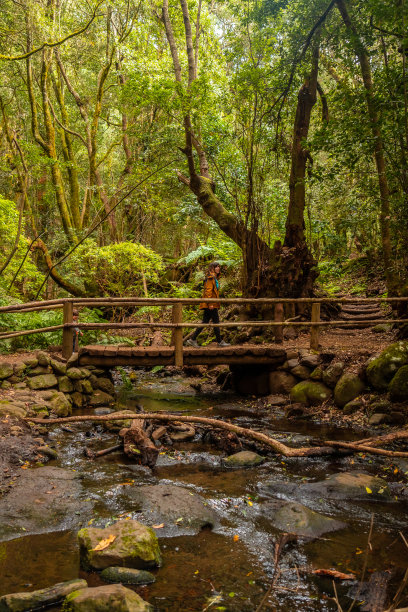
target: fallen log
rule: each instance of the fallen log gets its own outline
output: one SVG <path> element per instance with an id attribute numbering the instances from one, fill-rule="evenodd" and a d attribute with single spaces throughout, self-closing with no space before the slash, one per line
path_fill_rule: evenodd
<path id="1" fill-rule="evenodd" d="M 118 444 L 98 451 L 93 451 L 92 449 L 88 448 L 85 449 L 85 453 L 88 458 L 93 459 L 112 453 L 119 450 L 122 450 L 123 448 L 122 444 Z"/>
<path id="2" fill-rule="evenodd" d="M 277 453 L 289 457 L 295 457 L 318 456 L 336 454 L 338 448 L 343 444 L 344 448 L 352 452 L 362 452 L 387 455 L 395 452 L 372 448 L 369 446 L 359 446 L 358 441 L 353 445 L 332 441 L 322 441 L 322 446 L 318 447 L 311 447 L 297 448 L 289 447 L 275 439 L 268 436 L 260 432 L 245 428 L 220 420 L 204 417 L 177 415 L 173 415 L 158 413 L 140 413 L 132 415 L 119 413 L 96 416 L 89 415 L 58 418 L 44 419 L 32 418 L 26 417 L 25 421 L 46 425 L 89 421 L 94 422 L 130 419 L 141 420 L 154 420 L 166 422 L 172 422 L 176 421 L 202 423 L 210 426 L 214 428 L 224 429 L 235 433 L 241 436 L 255 440 L 262 443 L 271 448 Z M 408 452 L 401 452 L 390 456 L 404 457 L 408 457 Z"/>
<path id="3" fill-rule="evenodd" d="M 125 454 L 129 457 L 136 458 L 138 463 L 153 468 L 156 463 L 159 451 L 143 429 L 143 423 L 138 423 L 135 419 L 132 423 L 130 428 L 125 428 L 120 431 L 119 434 L 123 439 L 123 449 Z"/>

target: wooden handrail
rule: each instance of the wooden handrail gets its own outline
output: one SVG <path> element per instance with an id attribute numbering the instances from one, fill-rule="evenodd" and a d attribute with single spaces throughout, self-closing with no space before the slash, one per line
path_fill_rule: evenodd
<path id="1" fill-rule="evenodd" d="M 63 308 L 63 324 L 30 330 L 0 332 L 0 340 L 32 334 L 63 330 L 63 355 L 67 360 L 73 352 L 73 339 L 72 328 L 77 327 L 81 329 L 118 329 L 161 328 L 173 330 L 172 343 L 175 348 L 175 362 L 177 366 L 183 366 L 183 329 L 215 327 L 219 328 L 248 327 L 275 328 L 275 342 L 282 342 L 283 326 L 305 327 L 310 325 L 310 348 L 318 351 L 319 341 L 319 329 L 324 326 L 353 327 L 357 326 L 376 325 L 381 323 L 408 324 L 408 319 L 342 320 L 320 321 L 320 304 L 329 303 L 385 303 L 408 302 L 408 297 L 399 298 L 391 297 L 363 298 L 261 298 L 254 299 L 246 298 L 219 298 L 220 304 L 275 304 L 275 319 L 268 321 L 242 321 L 202 324 L 204 323 L 182 322 L 182 306 L 195 305 L 202 303 L 202 298 L 148 298 L 144 297 L 114 298 L 68 298 L 12 305 L 0 307 L 0 313 L 22 313 L 38 310 Z M 172 306 L 172 322 L 92 323 L 73 323 L 72 316 L 74 305 L 78 308 L 85 307 L 110 306 L 128 307 L 141 306 Z M 310 321 L 283 320 L 283 304 L 295 304 L 293 303 L 312 304 L 312 315 Z"/>
<path id="2" fill-rule="evenodd" d="M 56 308 L 61 308 L 64 303 L 71 303 L 79 307 L 114 306 L 135 306 L 158 305 L 158 306 L 179 304 L 186 305 L 195 305 L 202 302 L 202 298 L 147 298 L 143 297 L 119 298 L 115 297 L 113 298 L 63 298 L 52 300 L 33 302 L 29 302 L 22 304 L 14 304 L 0 307 L 0 313 L 34 310 L 47 308 L 51 309 Z M 220 298 L 216 300 L 222 304 L 276 304 L 280 303 L 289 304 L 313 304 L 336 303 L 340 304 L 389 303 L 408 302 L 408 297 L 388 297 L 356 298 L 352 297 L 342 298 L 325 297 L 323 298 L 289 298 L 280 297 L 276 298 Z"/>

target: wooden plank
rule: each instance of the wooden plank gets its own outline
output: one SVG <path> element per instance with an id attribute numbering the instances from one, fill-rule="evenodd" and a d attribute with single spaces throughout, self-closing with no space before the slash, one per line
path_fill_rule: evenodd
<path id="1" fill-rule="evenodd" d="M 132 347 L 119 347 L 118 354 L 118 356 L 123 357 L 131 357 L 132 355 Z"/>
<path id="2" fill-rule="evenodd" d="M 116 357 L 117 353 L 118 353 L 119 347 L 109 345 L 111 346 L 106 346 L 104 352 L 104 357 Z"/>

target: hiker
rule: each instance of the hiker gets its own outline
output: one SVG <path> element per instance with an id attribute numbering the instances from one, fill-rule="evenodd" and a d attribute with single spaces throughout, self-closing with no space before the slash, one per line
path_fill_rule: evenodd
<path id="1" fill-rule="evenodd" d="M 78 350 L 79 339 L 79 335 L 83 335 L 83 333 L 80 329 L 79 327 L 75 326 L 76 327 L 72 327 L 73 337 L 73 352 L 77 352 Z M 73 323 L 77 325 L 79 318 L 79 312 L 77 309 L 73 309 Z"/>
<path id="2" fill-rule="evenodd" d="M 210 264 L 206 276 L 204 284 L 203 298 L 219 298 L 219 279 L 221 268 L 219 263 L 215 261 Z M 216 324 L 220 322 L 218 310 L 220 306 L 219 302 L 214 302 L 206 301 L 200 304 L 200 309 L 203 310 L 203 316 L 202 323 L 206 324 L 211 321 Z M 192 337 L 186 341 L 186 345 L 194 347 L 198 347 L 197 338 L 203 329 L 202 327 L 196 329 Z M 220 329 L 215 326 L 214 331 L 218 345 L 218 346 L 223 347 L 230 346 L 230 344 L 221 339 Z"/>

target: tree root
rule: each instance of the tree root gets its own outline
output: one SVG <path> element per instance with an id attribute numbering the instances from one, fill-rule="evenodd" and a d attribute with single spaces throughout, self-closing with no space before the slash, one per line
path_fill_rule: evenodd
<path id="1" fill-rule="evenodd" d="M 299 457 L 332 455 L 342 449 L 352 452 L 361 452 L 396 457 L 408 457 L 408 452 L 391 451 L 375 448 L 363 443 L 368 440 L 361 440 L 354 443 L 331 441 L 321 441 L 322 446 L 298 448 L 289 447 L 275 439 L 260 432 L 245 428 L 220 420 L 203 417 L 179 415 L 173 415 L 158 413 L 142 413 L 131 415 L 118 412 L 114 414 L 95 416 L 88 415 L 46 419 L 28 418 L 24 420 L 38 424 L 45 425 L 90 421 L 95 422 L 121 420 L 152 420 L 166 422 L 174 422 L 201 423 L 216 428 L 233 432 L 241 436 L 260 442 L 281 455 L 288 457 Z M 392 436 L 392 433 L 382 437 L 369 439 L 370 443 L 378 445 L 385 444 L 398 439 L 398 432 Z"/>

